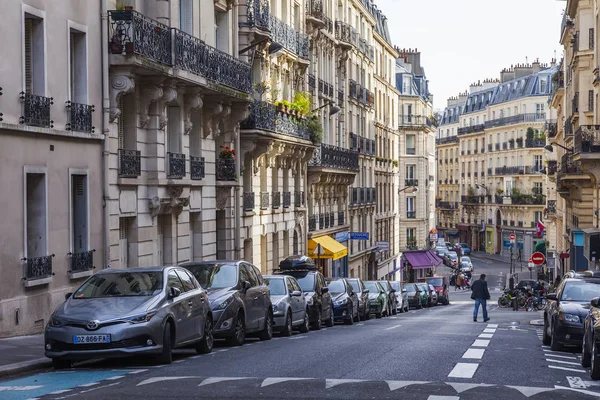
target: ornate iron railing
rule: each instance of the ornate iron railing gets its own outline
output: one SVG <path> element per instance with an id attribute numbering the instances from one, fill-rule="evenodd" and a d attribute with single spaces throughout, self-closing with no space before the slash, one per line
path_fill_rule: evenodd
<path id="1" fill-rule="evenodd" d="M 314 90 L 316 87 L 316 80 L 315 75 L 311 74 L 308 74 L 308 85 L 311 90 Z"/>
<path id="2" fill-rule="evenodd" d="M 556 200 L 549 200 L 548 199 L 546 209 L 547 207 L 547 215 L 549 216 L 556 215 Z"/>
<path id="3" fill-rule="evenodd" d="M 313 216 L 309 216 L 308 221 L 308 228 L 309 232 L 313 232 L 316 231 L 316 227 L 318 222 L 318 217 L 314 215 Z"/>
<path id="4" fill-rule="evenodd" d="M 271 37 L 272 41 L 281 45 L 288 50 L 305 59 L 309 59 L 310 51 L 309 49 L 310 43 L 308 36 L 303 33 L 299 32 L 273 15 L 270 15 L 270 20 L 269 29 L 271 33 Z"/>
<path id="5" fill-rule="evenodd" d="M 252 27 L 256 27 L 268 30 L 270 26 L 270 0 L 247 0 L 247 25 Z"/>
<path id="6" fill-rule="evenodd" d="M 343 105 L 344 99 L 344 92 L 342 90 L 338 89 L 337 92 L 337 99 L 338 103 L 340 106 Z"/>
<path id="7" fill-rule="evenodd" d="M 277 191 L 272 193 L 272 208 L 274 209 L 278 209 L 281 205 L 281 192 Z"/>
<path id="8" fill-rule="evenodd" d="M 415 219 L 416 217 L 416 211 L 407 211 L 407 218 L 410 219 Z"/>
<path id="9" fill-rule="evenodd" d="M 306 5 L 306 14 L 315 18 L 323 21 L 325 16 L 324 13 L 323 4 L 322 0 L 307 0 Z"/>
<path id="10" fill-rule="evenodd" d="M 544 139 L 529 139 L 531 140 L 526 140 L 526 148 L 540 148 L 545 146 L 546 144 L 546 140 Z"/>
<path id="11" fill-rule="evenodd" d="M 33 280 L 46 278 L 54 275 L 53 270 L 53 264 L 52 260 L 54 256 L 54 254 L 46 256 L 22 258 L 25 264 L 25 268 L 23 280 Z"/>
<path id="12" fill-rule="evenodd" d="M 269 206 L 269 192 L 261 192 L 260 195 L 260 205 L 261 209 L 267 209 Z"/>
<path id="13" fill-rule="evenodd" d="M 172 179 L 180 179 L 185 177 L 186 171 L 186 159 L 185 154 L 174 153 L 168 152 L 168 177 Z"/>
<path id="14" fill-rule="evenodd" d="M 291 192 L 287 191 L 289 192 L 283 192 L 283 208 L 289 208 L 291 205 Z"/>
<path id="15" fill-rule="evenodd" d="M 170 27 L 145 16 L 139 12 L 127 10 L 114 10 L 109 12 L 110 19 L 109 38 L 109 48 L 112 54 L 136 54 L 153 61 L 171 66 L 172 64 L 172 40 Z"/>
<path id="16" fill-rule="evenodd" d="M 359 157 L 357 152 L 331 145 L 321 143 L 316 149 L 311 160 L 309 162 L 309 166 L 314 166 L 352 170 L 359 170 Z"/>
<path id="17" fill-rule="evenodd" d="M 443 144 L 459 142 L 459 137 L 457 136 L 449 136 L 451 137 L 437 138 L 436 140 L 436 144 Z M 488 149 L 491 151 L 491 148 Z"/>
<path id="18" fill-rule="evenodd" d="M 582 174 L 583 172 L 581 168 L 581 162 L 573 160 L 573 155 L 566 152 L 561 159 L 561 163 L 559 171 L 559 175 Z"/>
<path id="19" fill-rule="evenodd" d="M 472 133 L 481 132 L 484 130 L 485 126 L 482 124 L 478 124 L 478 125 L 463 127 L 458 128 L 457 133 L 459 135 L 467 134 Z"/>
<path id="20" fill-rule="evenodd" d="M 66 102 L 66 107 L 69 111 L 68 114 L 69 118 L 69 122 L 67 123 L 66 130 L 85 132 L 93 132 L 95 128 L 92 124 L 92 114 L 95 110 L 94 111 L 95 107 L 92 105 L 81 104 L 69 101 Z"/>
<path id="21" fill-rule="evenodd" d="M 257 129 L 270 131 L 307 140 L 310 140 L 310 133 L 307 127 L 307 120 L 295 117 L 282 112 L 277 111 L 276 106 L 270 103 L 255 100 L 250 109 L 250 114 L 248 118 L 240 124 L 242 129 Z"/>
<path id="22" fill-rule="evenodd" d="M 352 40 L 353 33 L 356 38 L 356 32 L 354 28 L 350 25 L 342 21 L 335 21 L 335 36 L 336 40 L 350 44 L 354 44 Z"/>
<path id="23" fill-rule="evenodd" d="M 581 125 L 575 133 L 574 138 L 574 153 L 596 153 L 600 152 L 600 125 Z"/>
<path id="24" fill-rule="evenodd" d="M 556 136 L 557 134 L 557 124 L 556 120 L 554 120 L 546 123 L 546 130 L 549 138 L 552 138 Z"/>
<path id="25" fill-rule="evenodd" d="M 54 98 L 35 95 L 29 93 L 21 92 L 20 95 L 20 99 L 23 105 L 23 114 L 20 118 L 19 123 L 34 126 L 52 128 L 54 121 L 50 119 L 51 117 L 50 109 Z"/>
<path id="26" fill-rule="evenodd" d="M 412 179 L 408 178 L 406 179 L 405 180 L 405 186 L 418 186 L 418 180 L 416 179 Z"/>
<path id="27" fill-rule="evenodd" d="M 508 117 L 504 117 L 492 120 L 487 121 L 483 124 L 485 128 L 491 128 L 495 127 L 502 126 L 524 122 L 545 122 L 546 118 L 546 113 L 529 113 L 527 114 L 519 114 Z"/>
<path id="28" fill-rule="evenodd" d="M 70 262 L 71 266 L 69 267 L 71 268 L 69 272 L 71 273 L 88 271 L 94 268 L 93 263 L 93 254 L 96 250 L 94 249 L 86 251 L 72 253 L 68 253 L 71 259 Z"/>
<path id="29" fill-rule="evenodd" d="M 255 193 L 253 192 L 244 192 L 243 195 L 243 209 L 246 211 L 251 211 L 254 209 L 255 205 Z"/>
<path id="30" fill-rule="evenodd" d="M 128 178 L 134 178 L 140 176 L 141 172 L 141 152 L 137 150 L 118 149 L 118 173 L 119 177 Z"/>
<path id="31" fill-rule="evenodd" d="M 251 66 L 247 63 L 217 49 L 207 44 L 203 41 L 195 37 L 177 29 L 173 29 L 174 33 L 174 65 L 179 68 L 207 78 L 212 81 L 246 93 L 250 93 L 252 88 L 251 75 Z"/>
<path id="32" fill-rule="evenodd" d="M 357 82 L 351 79 L 349 81 L 349 94 L 350 98 L 357 99 L 358 94 Z"/>
<path id="33" fill-rule="evenodd" d="M 190 156 L 190 174 L 192 180 L 200 180 L 205 178 L 205 157 Z"/>
<path id="34" fill-rule="evenodd" d="M 301 192 L 295 191 L 294 194 L 294 203 L 295 207 L 300 207 L 302 204 Z"/>
<path id="35" fill-rule="evenodd" d="M 216 158 L 216 181 L 237 181 L 235 158 Z"/>

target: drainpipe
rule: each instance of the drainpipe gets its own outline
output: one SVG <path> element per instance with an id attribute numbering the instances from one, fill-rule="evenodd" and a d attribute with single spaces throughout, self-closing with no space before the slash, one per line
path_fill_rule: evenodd
<path id="1" fill-rule="evenodd" d="M 110 211 L 108 203 L 110 199 L 109 188 L 109 150 L 110 152 L 109 141 L 110 132 L 109 128 L 110 106 L 109 94 L 108 53 L 107 49 L 108 25 L 107 0 L 102 0 L 101 11 L 101 42 L 102 72 L 102 132 L 104 136 L 103 144 L 102 161 L 103 211 L 104 256 L 104 264 L 105 268 L 110 268 Z"/>
<path id="2" fill-rule="evenodd" d="M 240 132 L 238 127 L 235 133 L 235 163 L 236 183 L 234 187 L 234 259 L 241 260 L 241 252 L 240 243 L 241 237 L 240 233 L 242 228 L 241 216 L 240 191 L 241 185 L 240 181 L 241 179 L 240 175 L 241 167 L 240 163 L 241 159 L 240 155 L 241 151 L 240 142 Z"/>

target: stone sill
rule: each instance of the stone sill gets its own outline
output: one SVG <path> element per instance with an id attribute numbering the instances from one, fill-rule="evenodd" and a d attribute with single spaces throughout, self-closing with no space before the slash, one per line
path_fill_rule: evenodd
<path id="1" fill-rule="evenodd" d="M 28 288 L 29 287 L 33 287 L 37 286 L 46 285 L 52 282 L 53 281 L 53 277 L 45 277 L 47 278 L 37 279 L 25 280 L 24 283 L 24 287 Z"/>
<path id="2" fill-rule="evenodd" d="M 0 129 L 12 130 L 16 131 L 27 132 L 46 135 L 53 136 L 75 138 L 79 139 L 96 140 L 104 140 L 104 134 L 92 133 L 81 132 L 75 131 L 71 131 L 49 128 L 36 127 L 22 124 L 13 124 L 2 122 L 0 122 Z"/>
<path id="3" fill-rule="evenodd" d="M 93 269 L 89 269 L 91 270 L 76 272 L 68 273 L 69 279 L 73 280 L 91 276 L 94 272 Z"/>

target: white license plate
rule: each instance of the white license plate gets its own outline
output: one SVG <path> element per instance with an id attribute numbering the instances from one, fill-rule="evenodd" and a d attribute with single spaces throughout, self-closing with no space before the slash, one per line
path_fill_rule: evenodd
<path id="1" fill-rule="evenodd" d="M 77 335 L 73 336 L 73 343 L 76 344 L 84 344 L 105 343 L 110 343 L 111 341 L 111 336 L 109 335 Z"/>

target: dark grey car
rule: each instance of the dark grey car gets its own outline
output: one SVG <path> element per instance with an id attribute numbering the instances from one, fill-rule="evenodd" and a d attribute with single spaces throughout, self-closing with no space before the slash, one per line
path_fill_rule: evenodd
<path id="1" fill-rule="evenodd" d="M 264 282 L 261 272 L 253 265 L 244 261 L 216 261 L 190 262 L 181 264 L 181 266 L 192 272 L 202 287 L 207 290 L 212 309 L 214 321 L 214 337 L 227 339 L 229 344 L 238 346 L 243 344 L 247 334 L 255 334 L 262 340 L 271 340 L 273 333 L 273 313 L 269 289 Z"/>
<path id="2" fill-rule="evenodd" d="M 294 277 L 283 275 L 265 275 L 263 277 L 270 290 L 270 295 L 273 308 L 275 330 L 286 336 L 292 335 L 293 329 L 297 327 L 301 333 L 306 333 L 310 330 L 309 313 L 305 297 L 298 283 Z"/>
<path id="3" fill-rule="evenodd" d="M 56 309 L 50 318 L 44 334 L 46 356 L 51 358 L 56 368 L 68 368 L 73 360 L 141 355 L 155 355 L 164 363 L 172 363 L 171 350 L 176 347 L 194 346 L 198 352 L 211 352 L 213 345 L 213 318 L 206 291 L 200 287 L 196 279 L 183 268 L 173 267 L 149 267 L 130 269 L 108 269 L 100 271 L 89 278 L 72 294 L 67 294 L 65 302 Z"/>
<path id="4" fill-rule="evenodd" d="M 361 279 L 357 278 L 347 278 L 347 280 L 351 285 L 358 297 L 359 303 L 359 314 L 360 320 L 366 320 L 370 319 L 369 290 L 365 287 L 364 283 Z"/>

